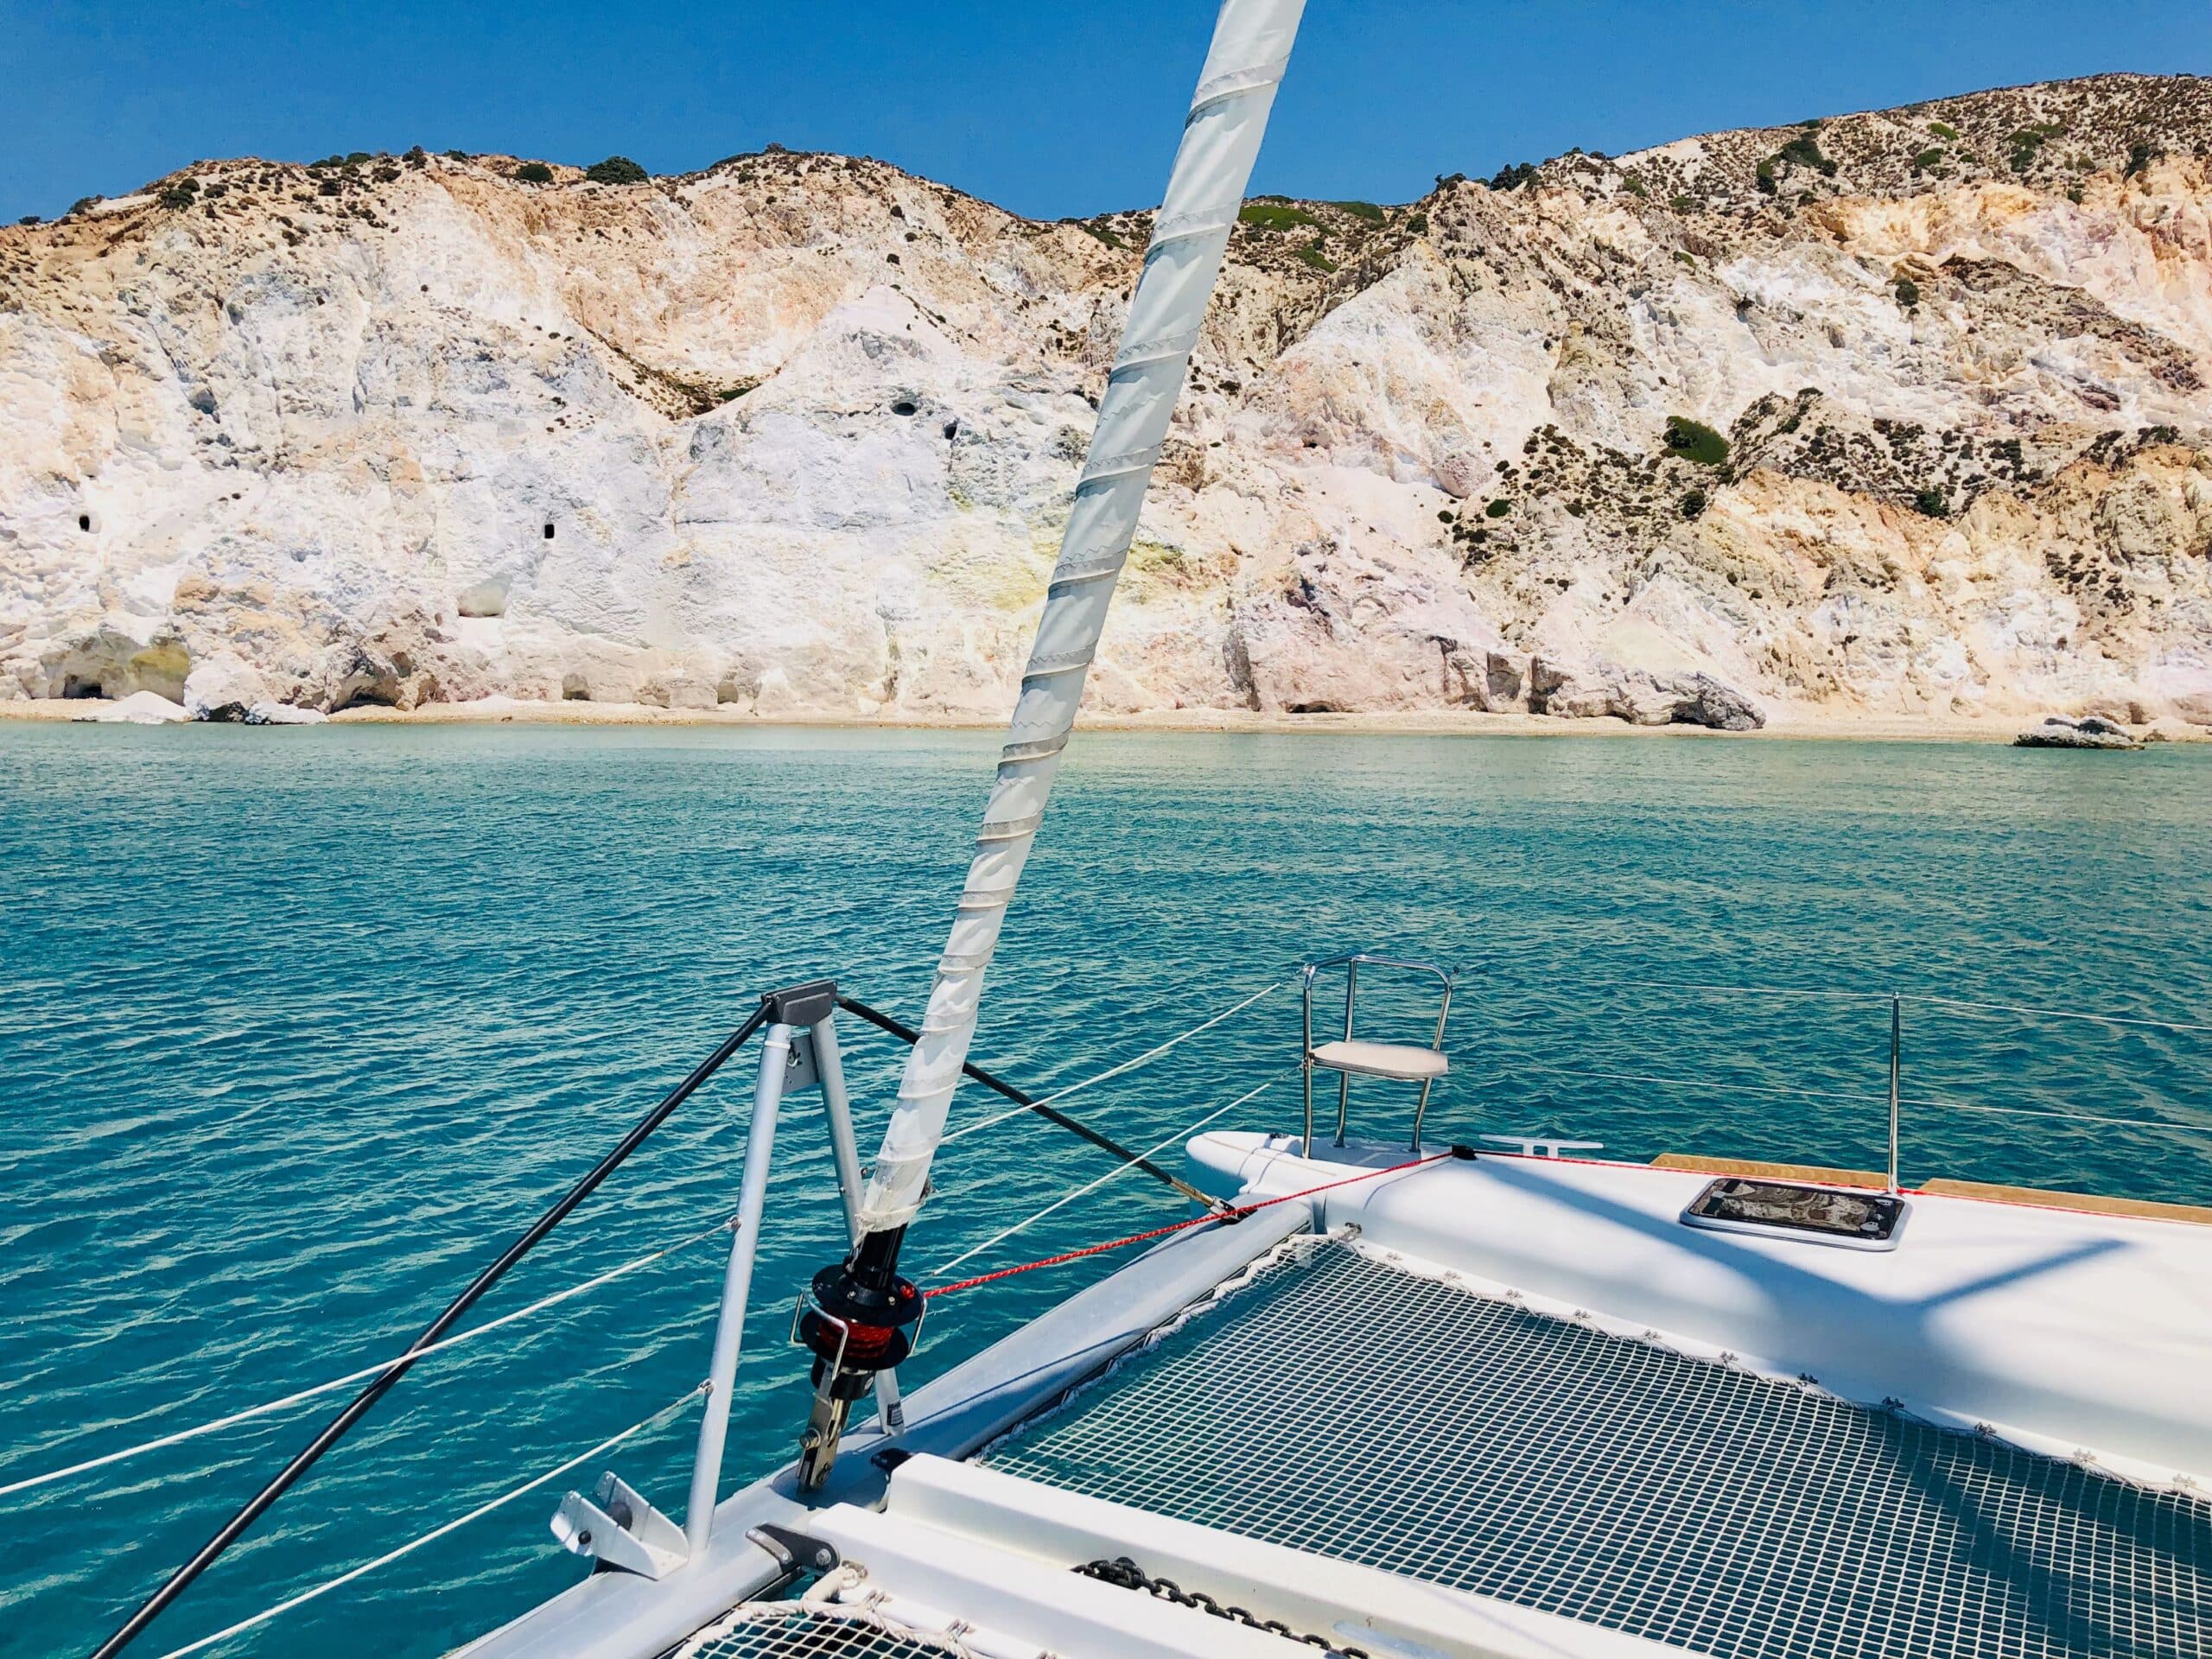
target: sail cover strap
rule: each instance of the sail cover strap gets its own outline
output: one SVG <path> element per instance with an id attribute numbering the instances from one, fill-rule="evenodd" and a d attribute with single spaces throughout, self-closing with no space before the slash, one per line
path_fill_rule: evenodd
<path id="1" fill-rule="evenodd" d="M 1160 453 L 1303 10 L 1304 0 L 1224 0 L 1130 308 L 1021 687 L 969 874 L 861 1211 L 868 1232 L 904 1227 L 918 1211 L 976 1025 L 985 973 L 1060 762 L 1121 566 L 1127 556 L 1154 465 Z"/>

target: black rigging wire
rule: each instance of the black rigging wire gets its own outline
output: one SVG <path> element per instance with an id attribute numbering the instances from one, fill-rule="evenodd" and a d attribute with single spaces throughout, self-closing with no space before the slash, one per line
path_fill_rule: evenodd
<path id="1" fill-rule="evenodd" d="M 91 1659 L 112 1659 L 176 1599 L 377 1403 L 408 1372 L 418 1351 L 440 1339 L 452 1325 L 608 1177 L 692 1094 L 707 1082 L 769 1018 L 772 1005 L 765 1000 L 758 1010 L 626 1135 L 621 1141 L 491 1264 L 381 1373 L 305 1447 L 96 1649 Z"/>
<path id="2" fill-rule="evenodd" d="M 1081 1122 L 1035 1098 L 976 1065 L 963 1062 L 963 1073 L 1010 1101 L 1066 1129 L 1173 1189 L 1189 1200 L 1212 1210 L 1226 1207 L 1223 1201 L 1207 1194 L 1141 1154 L 1129 1149 Z M 911 1046 L 918 1041 L 918 1033 L 889 1015 L 858 1000 L 841 994 L 837 998 L 838 1006 Z"/>

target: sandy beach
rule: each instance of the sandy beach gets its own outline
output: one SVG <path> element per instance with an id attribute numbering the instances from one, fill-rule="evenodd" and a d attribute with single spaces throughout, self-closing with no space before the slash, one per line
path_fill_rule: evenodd
<path id="1" fill-rule="evenodd" d="M 1294 714 L 1195 708 L 1130 714 L 1087 714 L 1078 721 L 1079 730 L 1201 733 L 1523 736 L 1560 738 L 1644 737 L 1754 741 L 1783 739 L 1876 741 L 1967 741 L 2009 743 L 2039 717 L 2019 714 L 1970 716 L 1777 710 L 1761 730 L 1727 733 L 1690 725 L 1639 726 L 1614 717 L 1575 718 L 1469 710 L 1427 710 Z M 490 699 L 474 702 L 429 703 L 408 710 L 368 704 L 330 715 L 328 723 L 426 725 L 516 723 L 567 726 L 653 726 L 749 728 L 796 728 L 997 731 L 1002 718 L 911 717 L 787 711 L 771 716 L 716 709 L 671 709 L 648 704 Z M 99 699 L 28 699 L 0 703 L 0 721 L 93 721 L 117 705 Z M 2157 741 L 2212 742 L 2212 731 L 2170 720 L 2155 722 L 2145 733 Z"/>

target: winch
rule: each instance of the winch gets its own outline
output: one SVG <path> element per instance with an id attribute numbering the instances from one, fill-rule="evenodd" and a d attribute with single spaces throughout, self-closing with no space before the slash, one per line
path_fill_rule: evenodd
<path id="1" fill-rule="evenodd" d="M 919 1288 L 895 1271 L 904 1227 L 866 1235 L 845 1261 L 818 1271 L 794 1319 L 792 1336 L 815 1356 L 810 1375 L 816 1395 L 800 1444 L 798 1478 L 801 1491 L 816 1491 L 828 1477 L 853 1402 L 869 1393 L 879 1374 L 893 1370 L 914 1351 L 926 1305 Z"/>

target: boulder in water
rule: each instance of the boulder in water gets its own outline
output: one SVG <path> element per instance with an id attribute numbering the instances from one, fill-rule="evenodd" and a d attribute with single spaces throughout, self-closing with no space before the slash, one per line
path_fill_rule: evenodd
<path id="1" fill-rule="evenodd" d="M 2041 724 L 2015 737 L 2015 746 L 2101 749 L 2133 749 L 2141 747 L 2141 742 L 2126 728 L 2111 721 L 2094 715 L 2076 719 L 2055 715 L 2047 717 Z"/>
<path id="2" fill-rule="evenodd" d="M 223 650 L 193 666 L 184 683 L 183 705 L 190 718 L 200 721 L 245 721 L 256 705 L 272 702 L 270 690 L 260 673 L 235 653 Z"/>
<path id="3" fill-rule="evenodd" d="M 322 723 L 328 718 L 321 712 L 270 700 L 255 702 L 244 715 L 245 723 L 251 725 L 303 725 Z"/>
<path id="4" fill-rule="evenodd" d="M 1746 731 L 1762 728 L 1766 721 L 1763 711 L 1743 693 L 1705 674 L 1694 674 L 1678 686 L 1681 696 L 1673 717 L 1675 721 L 1728 731 Z"/>

